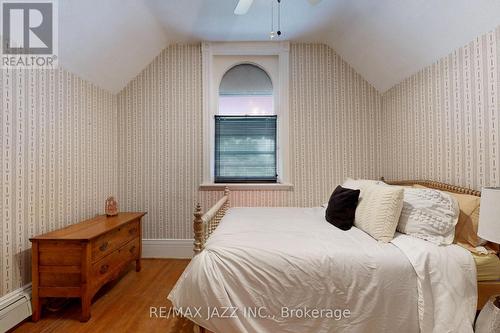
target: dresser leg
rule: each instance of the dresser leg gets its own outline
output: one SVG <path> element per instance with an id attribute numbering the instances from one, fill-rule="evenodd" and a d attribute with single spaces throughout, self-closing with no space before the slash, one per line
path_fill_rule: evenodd
<path id="1" fill-rule="evenodd" d="M 32 243 L 32 322 L 36 322 L 40 319 L 41 315 L 41 300 L 38 293 L 39 277 L 39 245 L 38 241 L 33 240 Z"/>
<path id="2" fill-rule="evenodd" d="M 137 259 L 136 262 L 136 272 L 140 272 L 141 270 L 141 259 Z"/>
<path id="3" fill-rule="evenodd" d="M 90 319 L 91 299 L 91 298 L 86 295 L 85 295 L 81 297 L 81 316 L 80 321 L 82 322 L 86 322 Z"/>
<path id="4" fill-rule="evenodd" d="M 33 296 L 32 299 L 32 321 L 35 322 L 39 321 L 41 314 L 41 304 L 40 300 L 38 296 Z"/>

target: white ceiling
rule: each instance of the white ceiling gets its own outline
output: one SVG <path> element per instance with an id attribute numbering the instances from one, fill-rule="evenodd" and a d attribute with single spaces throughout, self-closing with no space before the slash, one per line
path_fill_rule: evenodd
<path id="1" fill-rule="evenodd" d="M 148 64 L 167 44 L 169 40 L 165 31 L 141 0 L 59 0 L 59 62 L 62 67 L 112 92 L 118 92 Z"/>
<path id="2" fill-rule="evenodd" d="M 282 0 L 282 22 L 283 38 L 291 41 L 322 42 L 328 44 L 378 90 L 383 92 L 407 77 L 482 34 L 500 25 L 500 0 L 324 0 L 314 7 L 305 0 Z M 255 0 L 246 16 L 236 16 L 232 13 L 238 0 L 59 0 L 60 62 L 63 67 L 113 92 L 118 92 L 134 77 L 169 43 L 206 40 L 218 41 L 267 40 L 271 24 L 270 0 Z"/>

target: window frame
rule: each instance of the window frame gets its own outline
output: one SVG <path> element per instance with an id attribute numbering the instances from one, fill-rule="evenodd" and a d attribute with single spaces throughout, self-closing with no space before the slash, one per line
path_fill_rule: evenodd
<path id="1" fill-rule="evenodd" d="M 215 190 L 227 185 L 234 189 L 242 190 L 249 189 L 265 189 L 290 190 L 294 186 L 290 184 L 289 155 L 289 42 L 203 42 L 202 47 L 202 70 L 203 106 L 202 112 L 203 132 L 203 178 L 199 189 Z M 234 183 L 227 184 L 214 182 L 215 144 L 215 116 L 218 112 L 218 90 L 220 82 L 216 77 L 221 76 L 214 67 L 214 60 L 219 56 L 234 56 L 244 59 L 227 65 L 225 71 L 241 63 L 247 63 L 256 65 L 266 71 L 273 83 L 273 93 L 276 94 L 274 109 L 277 116 L 277 170 L 278 176 L 277 183 L 260 183 L 256 184 Z M 278 64 L 275 70 L 277 74 L 274 78 L 269 70 L 261 66 L 258 61 L 253 60 L 259 56 L 276 56 Z"/>

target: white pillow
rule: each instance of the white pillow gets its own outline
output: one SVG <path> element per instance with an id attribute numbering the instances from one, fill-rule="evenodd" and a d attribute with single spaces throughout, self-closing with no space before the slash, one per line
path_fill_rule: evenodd
<path id="1" fill-rule="evenodd" d="M 376 185 L 371 185 L 363 188 L 362 193 L 364 195 L 360 198 L 356 209 L 354 225 L 369 234 L 376 239 L 383 242 L 389 242 L 393 239 L 400 216 L 403 204 L 404 190 L 396 187 Z"/>
<path id="2" fill-rule="evenodd" d="M 397 230 L 403 233 L 432 242 L 439 245 L 448 245 L 453 243 L 455 232 L 455 227 L 458 221 L 460 212 L 457 200 L 452 196 L 444 192 L 432 189 L 418 189 L 406 188 L 404 191 L 404 200 L 403 207 Z"/>
<path id="3" fill-rule="evenodd" d="M 361 190 L 361 191 L 365 188 L 372 185 L 381 185 L 385 184 L 384 182 L 375 180 L 361 179 L 357 179 L 347 178 L 343 184 L 342 185 L 343 188 L 346 188 L 356 190 Z"/>
<path id="4" fill-rule="evenodd" d="M 390 186 L 388 185 L 382 181 L 373 180 L 361 179 L 357 179 L 347 178 L 341 186 L 345 188 L 356 190 L 361 190 L 367 186 L 376 184 L 377 185 L 383 185 Z M 321 207 L 326 208 L 328 207 L 328 202 L 326 202 L 321 205 Z M 360 193 L 360 198 L 362 195 L 362 193 Z"/>

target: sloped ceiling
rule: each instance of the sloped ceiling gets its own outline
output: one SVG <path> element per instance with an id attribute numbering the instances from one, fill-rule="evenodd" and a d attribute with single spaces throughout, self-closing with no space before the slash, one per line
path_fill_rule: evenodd
<path id="1" fill-rule="evenodd" d="M 379 91 L 383 92 L 407 77 L 482 34 L 500 25 L 500 0 L 324 0 L 313 7 L 305 0 L 282 0 L 281 25 L 284 39 L 293 41 L 320 42 L 328 44 Z M 232 14 L 238 0 L 59 0 L 60 62 L 62 66 L 112 92 L 118 92 L 134 77 L 165 47 L 171 43 L 207 40 L 213 41 L 269 40 L 268 36 L 271 26 L 271 0 L 256 0 L 245 17 Z"/>
<path id="2" fill-rule="evenodd" d="M 59 0 L 59 62 L 62 67 L 73 72 L 103 88 L 113 92 L 118 92 L 148 64 L 169 42 L 168 36 L 166 32 L 142 1 L 135 0 Z"/>

